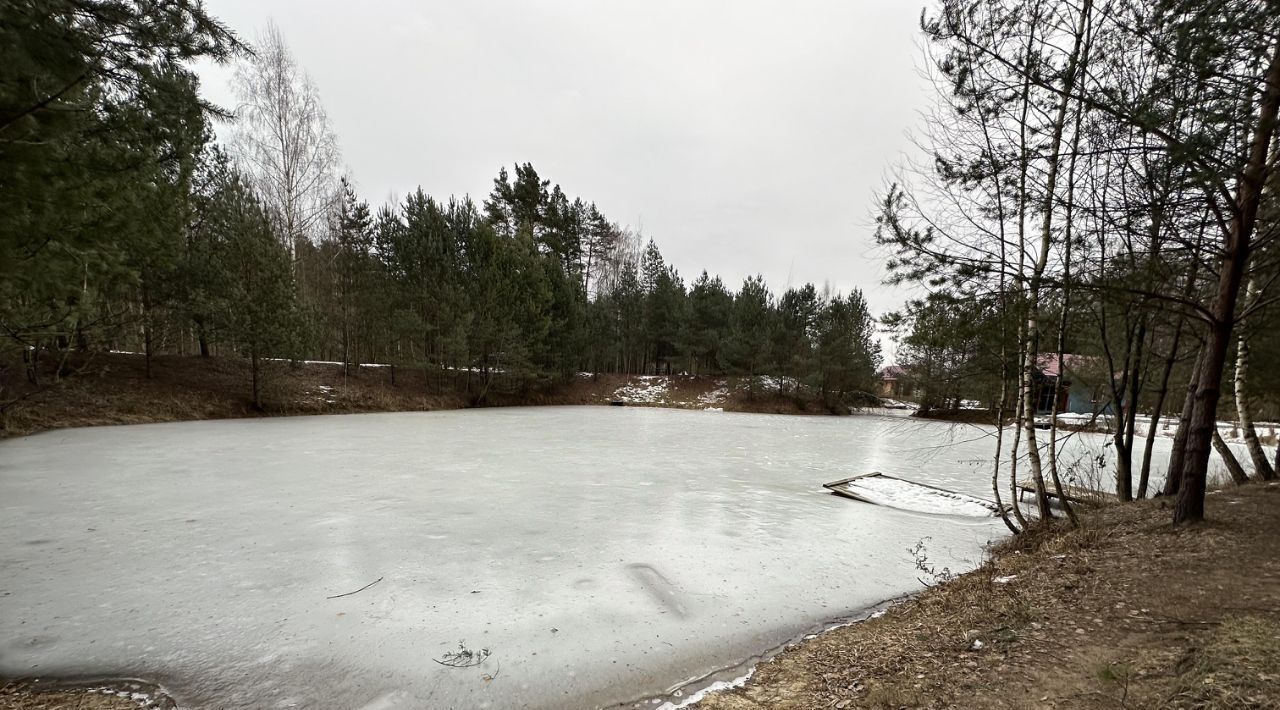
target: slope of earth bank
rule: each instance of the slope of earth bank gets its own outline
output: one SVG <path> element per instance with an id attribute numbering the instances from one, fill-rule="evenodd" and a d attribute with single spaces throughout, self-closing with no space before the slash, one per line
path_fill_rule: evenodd
<path id="1" fill-rule="evenodd" d="M 614 404 L 785 414 L 824 414 L 832 412 L 790 382 L 772 377 L 654 376 L 582 373 L 571 380 L 509 393 L 486 388 L 481 375 L 475 372 L 381 365 L 361 365 L 344 374 L 341 364 L 329 362 L 266 362 L 262 368 L 263 408 L 252 407 L 249 363 L 239 358 L 164 356 L 153 357 L 149 377 L 144 356 L 131 353 L 105 353 L 92 356 L 74 367 L 74 374 L 55 380 L 53 371 L 42 372 L 39 385 L 27 383 L 22 363 L 3 363 L 0 373 L 0 437 L 25 435 L 47 430 L 72 427 L 269 416 L 443 410 L 482 406 Z"/>
<path id="2" fill-rule="evenodd" d="M 750 710 L 774 708 L 1280 708 L 1280 483 L 1221 490 L 1208 496 L 1209 522 L 1192 528 L 1171 529 L 1167 504 L 1156 500 L 1086 512 L 1081 529 L 1045 531 L 1006 542 L 981 569 L 936 586 L 873 620 L 836 630 L 793 647 L 760 666 L 744 687 L 707 696 L 697 707 L 701 710 Z M 949 576 L 944 570 L 924 570 L 925 581 L 942 582 Z"/>

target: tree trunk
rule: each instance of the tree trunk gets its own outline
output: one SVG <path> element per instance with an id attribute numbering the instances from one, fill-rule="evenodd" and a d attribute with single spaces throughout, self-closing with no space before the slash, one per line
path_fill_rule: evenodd
<path id="1" fill-rule="evenodd" d="M 1152 413 L 1148 425 L 1147 437 L 1145 441 L 1137 494 L 1137 499 L 1144 499 L 1147 494 L 1154 443 L 1158 434 L 1158 428 L 1168 391 L 1169 382 L 1176 359 L 1176 355 L 1181 335 L 1183 323 L 1179 320 L 1171 345 L 1169 353 L 1165 359 L 1165 363 Z"/>
<path id="2" fill-rule="evenodd" d="M 200 357 L 205 358 L 210 357 L 210 352 L 208 339 L 203 319 L 196 319 Z"/>
<path id="3" fill-rule="evenodd" d="M 1044 213 L 1042 222 L 1038 257 L 1029 282 L 1024 383 L 1026 401 L 1024 407 L 1028 461 L 1035 482 L 1038 511 L 1042 522 L 1052 518 L 1035 431 L 1035 415 L 1038 398 L 1034 390 L 1034 374 L 1038 366 L 1040 289 L 1043 275 L 1047 266 L 1052 237 L 1053 210 L 1061 164 L 1063 140 L 1083 39 L 1092 8 L 1092 0 L 1084 0 L 1074 34 L 1074 42 L 1063 82 L 1063 90 L 1056 112 L 1048 154 L 1049 160 L 1046 179 Z M 1051 411 L 1057 412 L 1057 383 L 1062 376 L 1059 372 L 1059 380 L 1055 381 Z M 1025 155 L 1023 161 L 1023 180 L 1026 174 Z"/>
<path id="4" fill-rule="evenodd" d="M 1231 337 L 1233 312 L 1243 270 L 1241 244 L 1236 244 L 1223 259 L 1222 276 L 1214 310 L 1214 320 L 1203 353 L 1204 360 L 1201 366 L 1186 440 L 1179 493 L 1174 518 L 1175 525 L 1203 520 L 1208 463 L 1213 437 L 1217 429 L 1217 407 L 1220 397 L 1224 366 Z"/>
<path id="5" fill-rule="evenodd" d="M 1129 394 L 1130 384 L 1136 374 L 1132 368 L 1133 350 L 1131 336 L 1127 342 L 1124 363 L 1119 387 L 1112 386 L 1115 415 L 1115 422 L 1112 441 L 1116 454 L 1115 471 L 1115 492 L 1120 502 L 1128 502 L 1132 500 L 1132 454 L 1126 434 L 1126 429 L 1130 420 L 1128 414 L 1131 404 Z"/>
<path id="6" fill-rule="evenodd" d="M 1247 335 L 1242 325 L 1237 340 L 1237 353 L 1234 383 L 1237 415 L 1247 449 L 1254 467 L 1255 476 L 1262 480 L 1272 480 L 1277 476 L 1262 447 L 1253 424 L 1247 381 L 1250 359 L 1250 351 Z M 1246 290 L 1246 306 L 1256 299 L 1256 284 L 1250 277 Z"/>
<path id="7" fill-rule="evenodd" d="M 1117 494 L 1121 501 L 1128 502 L 1133 500 L 1133 444 L 1142 373 L 1141 366 L 1142 351 L 1146 336 L 1146 325 L 1145 318 L 1140 322 L 1131 347 L 1128 386 L 1121 411 L 1124 421 L 1118 430 L 1123 429 L 1123 434 L 1117 434 L 1117 451 L 1119 455 L 1119 440 L 1123 439 L 1123 457 L 1117 456 Z"/>
<path id="8" fill-rule="evenodd" d="M 1180 491 L 1174 515 L 1174 524 L 1200 521 L 1204 516 L 1204 498 L 1211 439 L 1216 429 L 1216 418 L 1224 366 L 1232 334 L 1236 307 L 1249 255 L 1263 188 L 1268 175 L 1268 159 L 1280 105 L 1280 43 L 1276 43 L 1267 73 L 1257 124 L 1251 142 L 1249 158 L 1237 182 L 1236 200 L 1220 265 L 1218 290 L 1211 309 L 1212 319 L 1204 354 L 1188 438 Z"/>
<path id="9" fill-rule="evenodd" d="M 992 489 L 996 505 L 1003 522 L 1014 534 L 1020 533 L 1020 528 L 1014 524 L 1001 500 L 999 475 L 1001 466 L 1001 458 L 1003 445 L 1005 402 L 1008 384 L 1007 372 L 1002 372 L 1001 399 L 996 418 L 996 437 L 992 476 Z M 1018 502 L 1015 497 L 1011 502 L 1016 509 Z M 1002 364 L 1002 370 L 1008 366 Z M 1004 356 L 1002 340 L 1002 356 Z M 1003 364 L 1007 361 L 1002 357 Z"/>
<path id="10" fill-rule="evenodd" d="M 1163 495 L 1168 496 L 1176 495 L 1180 489 L 1182 468 L 1185 457 L 1187 439 L 1191 417 L 1194 407 L 1196 387 L 1200 365 L 1200 357 L 1198 357 L 1192 369 L 1192 374 L 1179 418 L 1179 422 L 1174 439 L 1167 469 Z"/>
<path id="11" fill-rule="evenodd" d="M 342 333 L 342 365 L 344 381 L 349 376 L 350 364 L 350 347 L 348 317 L 344 306 L 343 312 Z"/>
<path id="12" fill-rule="evenodd" d="M 1020 503 L 1018 481 L 1018 453 L 1022 429 L 1019 420 L 1024 407 L 1023 399 L 1024 391 L 1021 381 L 1021 368 L 1019 368 L 1018 383 L 1015 398 L 1012 438 L 1010 453 L 1010 499 L 1014 502 L 1013 511 L 1018 524 L 1022 530 L 1027 529 L 1028 524 L 1019 504 Z M 1020 340 L 1023 336 L 1023 328 L 1020 323 L 1018 336 Z"/>
<path id="13" fill-rule="evenodd" d="M 153 349 L 151 319 L 151 303 L 149 291 L 144 276 L 144 282 L 142 288 L 142 303 L 143 315 L 142 319 L 144 354 L 144 371 L 146 380 L 152 379 L 152 363 Z"/>
<path id="14" fill-rule="evenodd" d="M 1235 484 L 1242 485 L 1248 482 L 1248 477 L 1245 471 L 1227 444 L 1222 438 L 1219 432 L 1215 429 L 1212 439 L 1212 445 L 1222 459 L 1229 473 Z"/>
<path id="15" fill-rule="evenodd" d="M 255 409 L 260 411 L 262 408 L 260 393 L 259 360 L 256 347 L 251 348 L 251 365 L 252 393 L 253 405 Z"/>
<path id="16" fill-rule="evenodd" d="M 1179 316 L 1169 350 L 1166 356 L 1156 400 L 1150 420 L 1144 450 L 1137 497 L 1141 499 L 1146 497 L 1148 486 L 1154 442 L 1157 435 L 1157 428 L 1163 413 L 1163 408 L 1169 389 L 1169 383 L 1176 361 L 1183 330 L 1186 324 L 1184 316 Z M 1198 269 L 1194 268 L 1189 275 L 1183 298 L 1190 299 L 1194 291 Z M 1172 480 L 1173 476 L 1167 476 L 1166 490 L 1168 486 L 1168 480 Z M 1167 489 L 1166 494 L 1170 493 Z"/>
<path id="17" fill-rule="evenodd" d="M 1064 356 L 1062 351 L 1065 344 L 1065 337 L 1068 309 L 1064 300 L 1059 330 L 1057 361 L 1059 377 L 1055 384 L 1054 400 L 1047 453 L 1051 477 L 1054 487 L 1054 491 L 1067 515 L 1072 527 L 1078 527 L 1079 523 L 1072 504 L 1064 492 L 1057 465 L 1058 401 L 1058 384 L 1061 380 L 1064 369 Z"/>

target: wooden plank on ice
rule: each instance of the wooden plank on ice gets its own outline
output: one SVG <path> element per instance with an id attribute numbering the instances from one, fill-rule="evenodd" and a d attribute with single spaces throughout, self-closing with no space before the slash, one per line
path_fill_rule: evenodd
<path id="1" fill-rule="evenodd" d="M 1070 502 L 1085 504 L 1094 503 L 1117 498 L 1116 494 L 1109 492 L 1076 485 L 1063 485 L 1063 497 Z M 1034 496 L 1036 489 L 1036 484 L 1034 479 L 1025 479 L 1017 484 L 1019 500 L 1023 500 L 1027 492 Z M 1054 486 L 1051 481 L 1045 481 L 1045 493 L 1050 498 L 1059 498 Z"/>
<path id="2" fill-rule="evenodd" d="M 892 507 L 903 507 L 879 495 L 871 496 L 867 493 L 859 491 L 858 482 L 869 479 L 886 479 L 898 482 L 910 488 L 917 488 L 935 492 L 941 498 L 979 505 L 989 510 L 992 515 L 1000 512 L 995 504 L 980 498 L 941 487 L 875 472 L 871 472 L 823 484 L 829 490 L 836 495 L 871 504 Z M 901 509 L 923 512 L 936 512 L 907 506 Z M 875 493 L 875 487 L 871 486 L 870 491 Z"/>

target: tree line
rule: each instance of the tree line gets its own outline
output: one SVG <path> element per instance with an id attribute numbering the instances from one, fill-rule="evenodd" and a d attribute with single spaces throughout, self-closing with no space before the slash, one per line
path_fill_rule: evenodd
<path id="1" fill-rule="evenodd" d="M 291 55 L 278 29 L 271 25 L 250 46 L 196 5 L 104 0 L 57 0 L 49 3 L 7 3 L 0 10 L 0 59 L 8 69 L 0 80 L 0 190 L 8 207 L 0 217 L 0 314 L 8 360 L 25 362 L 25 379 L 36 384 L 49 362 L 58 378 L 83 354 L 107 350 L 141 351 L 149 374 L 153 357 L 162 354 L 244 357 L 251 365 L 251 399 L 262 405 L 261 363 L 269 358 L 335 360 L 348 371 L 360 363 L 412 364 L 458 380 L 478 402 L 494 391 L 526 391 L 567 379 L 578 373 L 777 375 L 834 408 L 868 397 L 880 359 L 874 320 L 860 291 L 843 295 L 808 284 L 775 295 L 758 276 L 733 289 L 706 271 L 688 284 L 651 241 L 610 220 L 593 203 L 571 197 L 526 163 L 499 171 L 490 194 L 478 205 L 468 197 L 437 198 L 417 190 L 395 203 L 371 207 L 340 168 L 340 153 L 317 89 Z M 203 101 L 191 62 L 199 58 L 235 63 L 236 106 L 225 110 Z M 14 401 L 16 372 L 8 367 L 0 400 Z"/>
<path id="2" fill-rule="evenodd" d="M 1091 358 L 1115 413 L 1110 418 L 1116 494 L 1122 501 L 1157 493 L 1176 496 L 1175 523 L 1201 520 L 1211 450 L 1219 450 L 1236 480 L 1275 478 L 1276 461 L 1261 445 L 1253 420 L 1267 392 L 1274 417 L 1276 385 L 1273 369 L 1250 366 L 1276 352 L 1277 208 L 1280 84 L 1280 4 L 1272 0 L 1070 0 L 945 0 L 921 19 L 939 103 L 922 136 L 932 162 L 907 166 L 881 198 L 877 239 L 889 253 L 892 278 L 921 286 L 926 293 L 893 316 L 902 359 L 918 372 L 935 401 L 964 384 L 1017 427 L 999 430 L 991 484 L 996 495 L 1011 495 L 1021 471 L 1035 482 L 1042 517 L 1050 514 L 1045 493 L 1072 473 L 1055 458 L 1061 437 L 1056 411 L 1038 417 L 1044 359 L 1080 353 Z M 1135 432 L 1156 429 L 1163 418 L 1177 423 L 1173 453 L 1162 489 L 1150 485 L 1153 435 L 1139 443 Z M 1252 474 L 1233 456 L 1216 428 L 1220 415 L 1235 419 L 1244 433 Z M 1029 523 L 1013 508 L 1010 528 L 1024 529 Z"/>

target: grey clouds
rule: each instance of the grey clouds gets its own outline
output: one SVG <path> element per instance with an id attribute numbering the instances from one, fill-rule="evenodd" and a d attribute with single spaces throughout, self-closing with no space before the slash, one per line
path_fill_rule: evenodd
<path id="1" fill-rule="evenodd" d="M 207 0 L 207 8 L 248 40 L 271 18 L 279 25 L 295 57 L 317 84 L 360 192 L 375 205 L 419 187 L 436 196 L 467 193 L 480 202 L 501 165 L 527 161 L 570 194 L 595 202 L 611 219 L 642 229 L 689 281 L 705 267 L 735 289 L 746 275 L 760 272 L 775 291 L 810 281 L 844 290 L 860 286 L 877 313 L 898 306 L 903 294 L 879 284 L 882 258 L 871 246 L 873 198 L 891 168 L 914 149 L 907 136 L 928 100 L 929 88 L 920 75 L 919 4 L 894 0 L 798 2 L 603 2 L 489 0 L 480 2 Z M 214 101 L 231 107 L 226 70 L 204 70 L 205 91 Z"/>

